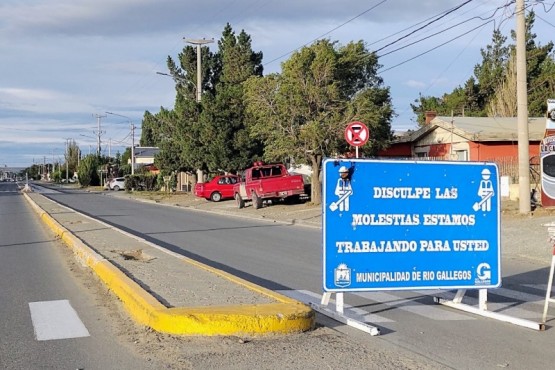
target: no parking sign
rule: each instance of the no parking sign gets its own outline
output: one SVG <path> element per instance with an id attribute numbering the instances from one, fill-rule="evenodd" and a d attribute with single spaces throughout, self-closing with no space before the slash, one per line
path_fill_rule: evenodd
<path id="1" fill-rule="evenodd" d="M 370 135 L 368 127 L 364 123 L 357 121 L 348 124 L 345 130 L 345 138 L 348 143 L 353 146 L 358 147 L 364 145 L 368 140 Z"/>

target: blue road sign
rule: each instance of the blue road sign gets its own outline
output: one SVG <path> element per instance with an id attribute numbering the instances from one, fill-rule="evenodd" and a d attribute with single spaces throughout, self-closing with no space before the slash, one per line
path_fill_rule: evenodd
<path id="1" fill-rule="evenodd" d="M 463 162 L 352 160 L 326 159 L 323 166 L 323 289 L 330 292 L 417 289 L 442 289 L 493 288 L 501 285 L 500 256 L 500 201 L 497 166 L 493 163 Z"/>

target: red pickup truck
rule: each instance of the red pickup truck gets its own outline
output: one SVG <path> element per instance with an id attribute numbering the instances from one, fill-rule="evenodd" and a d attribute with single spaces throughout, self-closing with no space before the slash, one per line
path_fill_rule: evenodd
<path id="1" fill-rule="evenodd" d="M 234 185 L 234 197 L 239 208 L 243 208 L 246 201 L 251 201 L 255 209 L 261 208 L 264 200 L 284 200 L 298 201 L 300 197 L 304 192 L 304 183 L 302 175 L 290 175 L 283 164 L 265 164 L 261 162 L 256 162 L 253 167 L 246 169 L 243 174 L 240 182 Z"/>

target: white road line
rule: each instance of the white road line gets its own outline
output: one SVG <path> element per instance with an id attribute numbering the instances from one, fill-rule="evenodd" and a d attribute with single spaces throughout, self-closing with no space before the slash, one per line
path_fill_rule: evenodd
<path id="1" fill-rule="evenodd" d="M 56 194 L 61 193 L 61 192 L 51 189 L 43 187 L 33 184 L 31 186 L 33 190 L 34 191 L 41 194 Z"/>
<path id="2" fill-rule="evenodd" d="M 80 319 L 77 313 L 70 304 L 68 300 L 60 300 L 56 301 L 31 302 L 29 305 L 36 338 L 39 341 L 85 337 L 90 336 L 89 332 Z"/>
<path id="3" fill-rule="evenodd" d="M 530 288 L 538 291 L 541 292 L 543 298 L 545 299 L 545 295 L 547 291 L 548 286 L 547 282 L 546 284 L 522 284 L 522 286 Z M 555 290 L 555 286 L 554 286 L 552 290 Z"/>
<path id="4" fill-rule="evenodd" d="M 387 306 L 394 307 L 421 316 L 435 320 L 442 321 L 451 321 L 474 320 L 474 317 L 453 312 L 432 303 L 428 304 L 419 303 L 414 299 L 407 299 L 391 294 L 375 291 L 377 292 L 352 293 L 361 297 L 378 302 Z"/>
<path id="5" fill-rule="evenodd" d="M 508 289 L 504 288 L 497 288 L 488 291 L 488 294 L 493 294 L 501 296 L 519 300 L 529 303 L 539 304 L 543 305 L 545 301 L 545 295 L 543 296 L 522 292 Z M 545 285 L 545 292 L 547 289 L 547 285 Z M 532 287 L 537 288 L 537 285 Z"/>
<path id="6" fill-rule="evenodd" d="M 494 302 L 488 300 L 487 305 L 488 311 L 496 312 L 515 317 L 525 319 L 538 319 L 541 314 L 539 307 L 530 309 L 523 308 L 522 305 L 528 304 L 543 305 L 545 298 L 541 296 L 504 288 L 488 289 L 488 296 L 495 295 L 510 299 L 516 301 L 500 302 Z M 476 307 L 480 304 L 477 298 L 466 295 L 463 298 L 462 303 Z M 455 293 L 453 292 L 444 291 L 436 295 L 449 300 L 453 299 Z M 430 295 L 430 293 L 424 293 L 422 294 Z"/>
<path id="7" fill-rule="evenodd" d="M 536 320 L 540 318 L 542 313 L 539 307 L 537 311 L 533 311 L 521 308 L 519 306 L 523 302 L 505 302 L 501 303 L 488 301 L 487 306 L 488 311 L 495 312 L 514 317 L 518 318 L 527 319 L 532 319 Z M 472 306 L 478 307 L 479 303 L 477 298 L 465 296 L 462 301 L 462 303 Z"/>
<path id="8" fill-rule="evenodd" d="M 370 314 L 365 310 L 345 304 L 344 307 L 344 312 L 346 316 L 363 322 L 374 323 L 382 323 L 393 322 L 393 320 L 374 314 Z M 280 290 L 279 293 L 307 304 L 311 302 L 313 303 L 320 304 L 322 295 L 306 290 Z M 330 308 L 335 310 L 335 302 L 332 298 L 330 301 Z"/>
<path id="9" fill-rule="evenodd" d="M 456 321 L 475 320 L 479 317 L 468 314 L 456 312 L 434 304 L 430 299 L 430 304 L 422 303 L 415 301 L 423 296 L 440 296 L 446 299 L 454 298 L 454 292 L 441 290 L 421 290 L 412 292 L 420 296 L 412 298 L 403 298 L 394 294 L 386 293 L 381 291 L 371 292 L 353 292 L 344 294 L 353 294 L 372 301 L 437 321 Z M 524 308 L 524 304 L 531 304 L 536 305 L 543 304 L 545 297 L 503 288 L 488 290 L 488 295 L 496 295 L 515 300 L 507 302 L 488 302 L 488 310 L 523 319 L 538 319 L 541 314 L 539 310 Z M 355 307 L 345 304 L 345 314 L 360 321 L 375 323 L 393 322 L 394 320 L 369 312 L 363 308 Z M 303 290 L 281 290 L 280 293 L 305 303 L 320 303 L 321 294 Z M 478 306 L 478 299 L 466 295 L 462 303 L 473 306 Z M 333 310 L 335 302 L 331 299 L 330 305 Z"/>

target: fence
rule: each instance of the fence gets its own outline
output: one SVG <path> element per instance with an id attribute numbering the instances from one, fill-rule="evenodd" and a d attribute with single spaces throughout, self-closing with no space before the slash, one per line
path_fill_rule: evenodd
<path id="1" fill-rule="evenodd" d="M 519 167 L 518 158 L 510 157 L 497 157 L 493 158 L 487 159 L 488 162 L 493 162 L 497 164 L 499 171 L 499 176 L 509 176 L 511 183 L 518 183 L 519 175 Z M 536 186 L 541 182 L 540 175 L 540 162 L 538 156 L 533 156 L 529 158 L 529 168 L 530 184 Z"/>
<path id="2" fill-rule="evenodd" d="M 519 177 L 519 167 L 518 158 L 512 157 L 494 157 L 484 160 L 487 162 L 492 162 L 497 164 L 499 171 L 499 176 L 508 176 L 511 183 L 518 183 Z M 532 187 L 537 188 L 541 182 L 540 175 L 540 161 L 538 156 L 533 156 L 529 158 L 530 184 Z M 430 161 L 443 161 L 448 159 L 441 157 L 413 157 L 411 158 L 404 158 L 409 160 Z M 391 158 L 382 157 L 386 160 Z"/>

